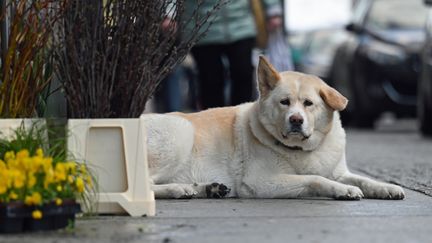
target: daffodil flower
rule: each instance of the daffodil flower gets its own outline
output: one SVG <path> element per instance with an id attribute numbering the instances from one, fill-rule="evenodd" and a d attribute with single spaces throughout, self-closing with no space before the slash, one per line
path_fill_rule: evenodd
<path id="1" fill-rule="evenodd" d="M 5 153 L 2 161 L 0 158 L 0 202 L 21 201 L 30 206 L 41 205 L 43 202 L 52 201 L 57 205 L 61 205 L 65 197 L 72 198 L 85 192 L 85 186 L 91 187 L 92 181 L 92 177 L 88 174 L 86 164 L 79 165 L 73 161 L 64 162 L 60 161 L 53 162 L 53 158 L 45 155 L 42 149 L 38 148 L 32 156 L 27 148 L 17 152 L 9 151 Z M 42 212 L 36 209 L 33 213 L 33 218 L 42 218 Z"/>
<path id="2" fill-rule="evenodd" d="M 63 202 L 61 198 L 56 198 L 55 203 L 57 206 L 63 205 L 62 204 Z"/>
<path id="3" fill-rule="evenodd" d="M 32 213 L 32 218 L 35 219 L 41 219 L 43 216 L 42 212 L 39 210 L 34 210 Z"/>

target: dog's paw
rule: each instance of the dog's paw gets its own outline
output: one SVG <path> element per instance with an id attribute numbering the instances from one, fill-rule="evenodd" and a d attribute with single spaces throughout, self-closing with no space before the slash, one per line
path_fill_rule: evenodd
<path id="1" fill-rule="evenodd" d="M 335 199 L 340 200 L 359 200 L 364 197 L 364 195 L 360 188 L 353 186 L 345 186 L 336 191 Z"/>
<path id="2" fill-rule="evenodd" d="M 172 187 L 170 191 L 171 195 L 173 198 L 182 199 L 188 199 L 192 198 L 198 194 L 198 193 L 192 186 L 186 185 L 176 185 Z"/>
<path id="3" fill-rule="evenodd" d="M 405 194 L 403 189 L 399 186 L 390 184 L 385 184 L 383 185 L 377 186 L 370 189 L 366 192 L 366 196 L 367 198 L 376 199 L 384 199 L 397 200 L 401 200 L 405 198 Z"/>
<path id="4" fill-rule="evenodd" d="M 206 186 L 206 192 L 207 198 L 223 198 L 232 190 L 223 184 L 215 183 L 213 183 Z"/>

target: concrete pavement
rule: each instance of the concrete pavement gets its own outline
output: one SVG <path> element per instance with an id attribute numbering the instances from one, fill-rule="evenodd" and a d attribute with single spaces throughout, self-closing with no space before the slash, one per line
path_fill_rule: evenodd
<path id="1" fill-rule="evenodd" d="M 234 199 L 212 200 L 161 200 L 157 202 L 157 216 L 150 218 L 133 218 L 125 216 L 84 218 L 78 220 L 74 231 L 49 232 L 19 235 L 0 235 L 0 242 L 81 242 L 198 242 L 431 242 L 432 222 L 432 198 L 422 193 L 406 190 L 407 197 L 404 201 L 381 200 L 339 201 L 325 199 L 307 200 L 254 200 Z M 356 171 L 360 171 L 405 185 L 410 181 L 420 184 L 431 179 L 427 173 L 432 167 L 432 141 L 420 138 L 413 129 L 393 131 L 377 129 L 379 131 L 348 131 L 348 166 Z M 422 164 L 422 168 L 417 170 L 417 164 Z M 428 182 L 422 186 L 429 187 Z"/>
<path id="2" fill-rule="evenodd" d="M 350 168 L 376 178 L 394 183 L 432 196 L 432 139 L 425 139 L 416 132 L 416 125 L 414 120 L 404 120 L 378 127 L 378 129 L 374 131 L 348 130 L 347 137 L 347 154 L 348 164 Z"/>
<path id="3" fill-rule="evenodd" d="M 197 242 L 430 242 L 430 233 L 432 229 L 432 201 L 430 197 L 411 191 L 407 191 L 407 198 L 402 201 L 380 200 L 344 201 L 324 200 L 248 200 L 236 199 L 214 200 L 166 200 L 158 201 L 157 206 L 158 216 L 153 218 L 108 217 L 109 216 L 78 220 L 75 231 L 70 232 L 37 233 L 29 235 L 5 236 L 0 236 L 0 242 L 12 242 L 16 243 L 35 242 L 184 242 L 192 243 Z"/>

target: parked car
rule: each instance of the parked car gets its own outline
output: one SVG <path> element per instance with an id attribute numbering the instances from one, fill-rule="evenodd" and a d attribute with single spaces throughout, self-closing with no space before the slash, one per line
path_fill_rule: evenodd
<path id="1" fill-rule="evenodd" d="M 302 54 L 300 59 L 297 64 L 297 69 L 302 72 L 315 75 L 321 78 L 326 81 L 329 77 L 329 73 L 333 60 L 335 52 L 338 46 L 346 40 L 347 36 L 346 32 L 342 29 L 326 29 L 313 31 L 306 34 L 301 47 L 302 49 Z"/>
<path id="2" fill-rule="evenodd" d="M 422 69 L 419 81 L 418 88 L 418 115 L 420 130 L 424 135 L 428 136 L 432 136 L 432 9 L 430 9 L 428 15 L 425 27 L 426 36 L 426 40 L 422 50 L 421 57 Z M 432 0 L 424 0 L 425 4 L 432 7 Z"/>
<path id="3" fill-rule="evenodd" d="M 398 117 L 410 115 L 415 116 L 416 106 L 417 83 L 420 70 L 419 54 L 425 38 L 424 28 L 427 12 L 427 8 L 421 0 L 360 0 L 354 8 L 352 22 L 345 28 L 350 35 L 345 42 L 337 48 L 330 74 L 331 84 L 343 93 L 350 101 L 346 112 L 342 114 L 344 121 L 352 120 L 353 124 L 362 127 L 372 127 L 376 118 L 384 111 L 393 111 Z"/>

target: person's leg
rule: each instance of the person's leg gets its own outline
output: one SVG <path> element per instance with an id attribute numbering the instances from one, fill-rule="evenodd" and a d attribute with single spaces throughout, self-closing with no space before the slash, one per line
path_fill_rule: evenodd
<path id="1" fill-rule="evenodd" d="M 156 102 L 156 111 L 162 113 L 178 111 L 182 111 L 182 99 L 180 89 L 180 80 L 182 75 L 180 66 L 173 68 L 172 73 L 170 73 L 164 78 L 160 84 L 158 89 L 154 97 Z"/>
<path id="2" fill-rule="evenodd" d="M 202 108 L 205 109 L 213 107 L 217 107 L 224 106 L 224 84 L 223 65 L 221 59 L 222 51 L 222 47 L 218 45 L 205 45 L 203 46 L 197 46 L 192 49 L 192 53 L 198 70 L 198 89 L 199 93 L 198 95 Z"/>
<path id="3" fill-rule="evenodd" d="M 171 74 L 166 78 L 166 85 L 167 85 L 166 89 L 165 103 L 166 107 L 165 108 L 165 112 L 169 112 L 180 111 L 183 109 L 183 101 L 180 88 L 180 84 L 183 74 L 181 64 L 173 69 Z"/>
<path id="4" fill-rule="evenodd" d="M 252 49 L 255 43 L 255 38 L 250 38 L 231 43 L 227 49 L 227 54 L 229 61 L 231 81 L 231 105 L 237 105 L 242 103 L 251 101 L 252 97 L 252 90 L 254 86 L 253 79 L 253 73 L 254 69 L 252 63 Z"/>

